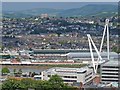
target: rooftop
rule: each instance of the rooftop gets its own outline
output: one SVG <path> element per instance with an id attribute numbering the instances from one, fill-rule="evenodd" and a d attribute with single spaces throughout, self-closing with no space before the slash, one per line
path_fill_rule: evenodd
<path id="1" fill-rule="evenodd" d="M 49 72 L 53 71 L 60 72 L 75 72 L 73 73 L 77 72 L 81 73 L 87 71 L 89 69 L 86 65 L 85 67 L 77 68 L 69 68 L 57 67 L 52 68 L 47 70 Z"/>
<path id="2" fill-rule="evenodd" d="M 67 56 L 91 56 L 90 52 L 71 52 L 67 54 L 69 55 Z M 110 55 L 113 56 L 118 56 L 118 54 L 114 52 L 110 52 Z M 101 56 L 107 56 L 107 52 L 101 52 Z M 92 53 L 96 56 L 97 56 L 97 53 L 95 52 Z"/>
<path id="3" fill-rule="evenodd" d="M 118 66 L 118 62 L 120 61 L 115 60 L 111 60 L 107 62 L 102 65 L 103 66 Z"/>

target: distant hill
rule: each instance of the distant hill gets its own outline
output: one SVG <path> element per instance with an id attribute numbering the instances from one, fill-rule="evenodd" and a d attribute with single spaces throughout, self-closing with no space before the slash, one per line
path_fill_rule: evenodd
<path id="1" fill-rule="evenodd" d="M 98 15 L 102 15 L 103 13 L 103 15 L 107 13 L 109 16 L 109 13 L 117 12 L 117 5 L 109 5 L 103 4 L 99 5 L 98 3 L 98 5 L 94 4 L 90 5 L 87 5 L 80 8 L 78 8 L 66 10 L 62 11 L 64 12 L 59 13 L 59 15 L 64 16 L 89 16 L 96 15 L 94 16 Z"/>
<path id="2" fill-rule="evenodd" d="M 66 17 L 67 16 L 102 16 L 100 17 L 104 16 L 102 17 L 106 16 L 110 16 L 115 15 L 116 12 L 118 12 L 117 5 L 103 4 L 91 4 L 84 6 L 80 8 L 76 8 L 64 10 L 60 9 L 56 9 L 40 8 L 35 9 L 20 11 L 16 11 L 10 12 L 12 11 L 4 12 L 3 10 L 3 15 L 9 17 L 21 17 L 36 16 L 44 13 L 48 13 L 50 15 L 54 15 Z"/>
<path id="3" fill-rule="evenodd" d="M 53 15 L 59 14 L 57 13 L 64 11 L 61 9 L 55 9 L 43 8 L 35 8 L 37 9 L 28 10 L 21 12 L 23 13 L 31 15 L 38 15 L 47 13 Z"/>
<path id="4" fill-rule="evenodd" d="M 43 8 L 36 8 L 35 9 L 20 11 L 3 11 L 3 16 L 10 17 L 14 17 L 18 18 L 21 17 L 25 17 L 36 16 L 47 13 L 51 15 L 55 15 L 63 10 L 59 9 L 55 9 Z"/>

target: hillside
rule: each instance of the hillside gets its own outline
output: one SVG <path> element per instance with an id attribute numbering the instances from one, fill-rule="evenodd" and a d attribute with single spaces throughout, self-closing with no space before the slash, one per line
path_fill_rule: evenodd
<path id="1" fill-rule="evenodd" d="M 105 5 L 107 4 L 103 5 L 105 4 L 101 5 L 97 5 L 93 4 L 94 5 L 87 5 L 80 8 L 71 9 L 67 10 L 62 11 L 64 12 L 59 13 L 59 15 L 64 16 L 90 16 L 95 15 L 96 16 L 101 14 L 101 16 L 105 14 L 110 15 L 112 15 L 109 13 L 117 12 L 117 5 Z"/>
<path id="2" fill-rule="evenodd" d="M 67 9 L 67 10 L 60 9 L 56 9 L 42 8 L 33 9 L 29 10 L 19 11 L 14 11 L 10 12 L 12 11 L 4 12 L 3 10 L 3 16 L 12 17 L 26 17 L 33 16 L 37 16 L 41 14 L 46 13 L 53 16 L 53 15 L 66 17 L 71 16 L 84 16 L 82 17 L 89 16 L 98 16 L 103 17 L 116 15 L 115 14 L 117 11 L 118 13 L 117 9 L 117 5 L 103 4 L 90 4 L 85 6 L 84 6 L 80 8 Z"/>
<path id="3" fill-rule="evenodd" d="M 22 17 L 28 17 L 42 15 L 40 14 L 46 13 L 51 15 L 55 15 L 63 10 L 58 9 L 54 9 L 44 8 L 36 8 L 35 9 L 20 11 L 3 11 L 3 16 L 9 17 L 13 17 L 17 18 Z"/>

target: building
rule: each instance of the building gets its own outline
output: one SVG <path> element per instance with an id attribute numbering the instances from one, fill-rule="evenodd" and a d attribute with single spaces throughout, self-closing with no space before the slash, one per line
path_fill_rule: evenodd
<path id="1" fill-rule="evenodd" d="M 91 60 L 91 56 L 90 52 L 71 52 L 67 54 L 67 56 L 69 59 L 78 60 L 82 62 L 83 61 L 88 61 L 88 64 Z M 116 60 L 114 59 L 118 60 L 118 54 L 115 52 L 110 52 L 110 59 Z M 107 60 L 107 52 L 101 52 L 100 54 L 103 60 Z M 98 58 L 98 56 L 96 52 L 93 52 L 93 54 L 96 61 Z"/>
<path id="2" fill-rule="evenodd" d="M 34 80 L 42 80 L 42 74 L 40 75 L 34 75 Z"/>
<path id="3" fill-rule="evenodd" d="M 112 60 L 110 61 L 108 61 L 101 65 L 101 82 L 108 83 L 114 82 L 118 83 L 119 78 L 118 80 L 119 76 L 118 73 L 119 75 L 118 71 L 119 73 L 118 61 L 113 60 L 115 61 Z"/>
<path id="4" fill-rule="evenodd" d="M 57 50 L 59 49 L 51 50 L 53 49 L 49 49 L 47 50 L 33 50 L 35 58 L 37 59 L 36 62 L 39 61 L 44 60 L 49 62 L 58 60 L 59 61 L 64 62 L 66 60 L 72 60 L 76 62 L 87 64 L 92 63 L 91 56 L 91 52 L 90 54 L 89 50 L 83 50 L 71 49 L 67 49 L 61 50 L 63 49 Z M 114 59 L 118 60 L 118 54 L 114 52 L 110 52 L 110 59 L 111 59 L 115 60 Z M 103 60 L 107 60 L 107 52 L 101 52 L 100 54 Z M 95 60 L 95 62 L 98 58 L 98 57 L 97 53 L 93 50 L 95 52 L 93 52 Z"/>
<path id="5" fill-rule="evenodd" d="M 51 76 L 57 74 L 58 75 L 63 79 L 64 83 L 70 83 L 68 84 L 78 83 L 82 83 L 83 85 L 87 83 L 91 82 L 94 77 L 93 73 L 93 69 L 92 68 L 88 68 L 86 65 L 85 67 L 79 68 L 67 68 L 57 67 L 49 69 L 45 71 L 43 71 L 43 80 L 49 80 Z"/>
<path id="6" fill-rule="evenodd" d="M 46 18 L 50 15 L 47 14 L 41 14 L 41 18 Z"/>

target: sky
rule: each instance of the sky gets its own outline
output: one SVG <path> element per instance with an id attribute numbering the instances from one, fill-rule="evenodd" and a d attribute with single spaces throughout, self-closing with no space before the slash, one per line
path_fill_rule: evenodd
<path id="1" fill-rule="evenodd" d="M 0 0 L 3 2 L 118 2 L 120 0 Z"/>
<path id="2" fill-rule="evenodd" d="M 79 8 L 85 5 L 92 4 L 118 4 L 116 3 L 115 3 L 111 2 L 113 3 L 107 2 L 100 2 L 102 3 L 94 2 L 95 3 L 91 2 L 4 2 L 3 1 L 2 6 L 3 11 L 17 11 L 26 10 L 38 8 L 47 8 L 62 9 L 68 9 L 75 8 Z"/>

